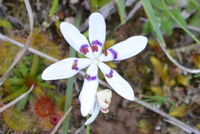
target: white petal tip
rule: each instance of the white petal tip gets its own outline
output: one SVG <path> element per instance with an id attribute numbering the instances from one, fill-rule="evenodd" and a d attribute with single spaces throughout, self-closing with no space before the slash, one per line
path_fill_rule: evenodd
<path id="1" fill-rule="evenodd" d="M 67 23 L 68 22 L 61 22 L 60 27 L 61 30 Z"/>
<path id="2" fill-rule="evenodd" d="M 135 99 L 134 93 L 133 92 L 128 96 L 124 96 L 125 98 L 126 99 L 130 101 L 134 101 Z"/>
<path id="3" fill-rule="evenodd" d="M 42 79 L 45 80 L 56 80 L 56 79 L 49 77 L 49 72 L 46 70 L 45 69 L 41 76 Z"/>
<path id="4" fill-rule="evenodd" d="M 98 12 L 95 12 L 90 15 L 92 16 L 99 16 L 103 17 L 103 15 L 102 14 Z"/>
<path id="5" fill-rule="evenodd" d="M 81 114 L 84 118 L 85 117 L 90 113 L 88 112 L 85 110 L 84 111 L 81 107 Z"/>
<path id="6" fill-rule="evenodd" d="M 134 101 L 135 99 L 135 97 L 133 96 L 129 98 L 125 98 L 128 99 L 130 101 Z"/>
<path id="7" fill-rule="evenodd" d="M 81 115 L 84 117 L 85 117 L 89 114 L 85 113 L 82 113 L 81 111 Z"/>
<path id="8" fill-rule="evenodd" d="M 42 79 L 45 80 L 49 80 L 49 79 L 46 75 L 45 71 L 44 71 L 41 76 Z"/>
<path id="9" fill-rule="evenodd" d="M 144 45 L 144 49 L 146 47 L 148 40 L 148 38 L 144 36 L 136 36 L 141 43 L 142 44 Z"/>

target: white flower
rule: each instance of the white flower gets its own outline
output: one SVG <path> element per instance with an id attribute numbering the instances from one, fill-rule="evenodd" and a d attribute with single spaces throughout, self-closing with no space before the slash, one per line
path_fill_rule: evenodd
<path id="1" fill-rule="evenodd" d="M 93 110 L 96 100 L 96 93 L 98 85 L 98 67 L 102 71 L 104 75 L 106 80 L 110 85 L 118 94 L 127 99 L 133 101 L 134 99 L 134 95 L 133 90 L 128 82 L 121 77 L 116 71 L 112 69 L 107 65 L 102 62 L 123 60 L 131 57 L 137 54 L 143 50 L 146 46 L 147 42 L 147 38 L 143 36 L 137 36 L 131 37 L 126 40 L 119 43 L 107 49 L 102 51 L 104 42 L 105 42 L 106 30 L 105 21 L 103 17 L 100 13 L 93 13 L 89 18 L 89 41 L 85 38 L 83 34 L 80 33 L 78 29 L 71 24 L 66 22 L 62 22 L 60 26 L 61 32 L 68 43 L 77 51 L 82 54 L 88 58 L 78 58 L 74 57 L 65 59 L 53 64 L 46 68 L 42 74 L 42 78 L 45 80 L 54 80 L 72 77 L 76 74 L 82 69 L 88 67 L 84 80 L 84 83 L 79 97 L 81 105 L 81 115 L 86 116 Z"/>
<path id="2" fill-rule="evenodd" d="M 111 90 L 107 89 L 99 91 L 98 91 L 96 95 L 97 100 L 95 104 L 95 106 L 91 113 L 90 112 L 91 116 L 85 123 L 85 125 L 87 125 L 93 122 L 97 116 L 100 110 L 102 111 L 100 112 L 107 113 L 109 112 L 109 106 L 111 102 L 112 93 Z"/>

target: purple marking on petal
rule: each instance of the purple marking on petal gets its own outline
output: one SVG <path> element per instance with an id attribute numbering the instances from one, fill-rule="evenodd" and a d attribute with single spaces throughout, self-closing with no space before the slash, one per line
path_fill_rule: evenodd
<path id="1" fill-rule="evenodd" d="M 80 47 L 80 52 L 81 52 L 86 55 L 89 51 L 88 46 L 89 48 L 88 44 L 85 44 Z"/>
<path id="2" fill-rule="evenodd" d="M 94 41 L 92 41 L 92 46 L 98 44 L 96 45 L 102 46 L 102 43 L 100 41 L 96 40 Z"/>
<path id="3" fill-rule="evenodd" d="M 118 55 L 117 57 L 117 52 L 111 48 L 109 49 L 108 49 L 112 54 L 113 55 L 113 59 L 117 59 Z"/>
<path id="4" fill-rule="evenodd" d="M 113 77 L 113 70 L 111 69 L 109 73 L 110 74 L 106 74 L 106 77 L 111 78 Z"/>
<path id="5" fill-rule="evenodd" d="M 87 74 L 85 76 L 85 80 L 86 78 L 89 82 L 90 81 L 96 80 L 97 76 L 91 76 Z"/>
<path id="6" fill-rule="evenodd" d="M 79 69 L 77 65 L 78 63 L 77 64 L 78 60 L 79 59 L 75 59 L 72 65 L 72 69 L 78 71 Z"/>

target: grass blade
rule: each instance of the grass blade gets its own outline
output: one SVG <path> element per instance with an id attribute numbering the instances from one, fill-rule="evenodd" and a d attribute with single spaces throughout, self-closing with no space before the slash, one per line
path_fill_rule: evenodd
<path id="1" fill-rule="evenodd" d="M 74 80 L 75 78 L 73 77 L 71 78 L 69 78 L 67 82 L 66 97 L 65 103 L 65 107 L 64 111 L 66 112 L 66 111 L 71 105 L 72 100 L 73 90 L 74 84 L 73 86 Z M 68 132 L 69 126 L 71 115 L 69 112 L 69 116 L 64 120 L 62 127 L 62 134 L 67 134 Z M 74 49 L 72 48 L 70 47 L 70 49 Z M 72 56 L 71 54 L 70 56 Z"/>
<path id="2" fill-rule="evenodd" d="M 65 105 L 65 109 L 64 109 L 66 113 L 67 108 L 68 110 L 70 106 L 71 107 L 72 98 L 74 85 L 73 82 L 74 84 L 75 77 L 71 77 L 73 78 L 69 78 L 67 82 L 66 98 Z M 71 117 L 69 113 L 69 117 L 68 115 L 67 117 L 64 121 L 62 127 L 62 134 L 67 134 L 68 132 L 70 120 Z M 82 16 L 81 11 L 75 18 L 75 25 L 78 27 L 80 24 Z M 71 57 L 75 57 L 76 53 L 76 51 L 71 47 L 70 46 L 69 52 L 69 56 Z"/>
<path id="3" fill-rule="evenodd" d="M 53 3 L 49 13 L 49 16 L 52 16 L 56 11 L 58 6 L 58 2 L 60 1 L 56 0 L 53 0 Z"/>
<path id="4" fill-rule="evenodd" d="M 168 52 L 165 47 L 165 45 L 166 47 L 165 42 L 160 29 L 159 24 L 156 20 L 157 20 L 156 15 L 155 17 L 154 11 L 151 4 L 150 0 L 141 0 L 141 2 L 148 17 L 150 22 L 151 23 L 156 35 L 156 37 L 159 39 L 157 39 L 161 48 L 169 60 L 173 63 L 178 67 L 185 71 L 185 72 L 194 73 L 194 74 L 196 73 L 200 73 L 200 69 L 191 69 L 183 66 L 176 61 Z"/>
<path id="5" fill-rule="evenodd" d="M 119 14 L 121 22 L 122 23 L 124 23 L 126 19 L 126 13 L 125 8 L 126 10 L 125 5 L 125 0 L 116 0 L 116 2 Z"/>
<path id="6" fill-rule="evenodd" d="M 190 36 L 191 36 L 191 39 L 192 37 L 194 41 L 199 45 L 200 45 L 200 41 L 196 38 L 196 36 L 189 31 L 186 27 L 186 24 L 185 26 L 182 20 L 184 18 L 180 19 L 181 18 L 180 14 L 179 17 L 175 16 L 170 10 L 167 6 L 165 2 L 163 1 L 165 0 L 162 0 L 162 3 L 164 8 L 168 14 L 181 28 Z"/>
<path id="7" fill-rule="evenodd" d="M 141 2 L 147 15 L 149 19 L 156 34 L 156 35 L 160 41 L 164 44 L 164 39 L 161 32 L 160 28 L 158 24 L 157 19 L 153 11 L 152 4 L 151 6 L 150 0 L 141 0 Z"/>

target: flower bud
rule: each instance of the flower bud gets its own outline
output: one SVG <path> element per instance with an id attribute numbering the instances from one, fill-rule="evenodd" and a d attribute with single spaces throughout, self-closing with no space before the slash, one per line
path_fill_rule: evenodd
<path id="1" fill-rule="evenodd" d="M 109 108 L 110 102 L 111 104 L 112 91 L 108 89 L 103 90 L 99 91 L 97 93 L 97 101 L 102 112 L 104 113 L 108 113 L 109 111 L 108 106 Z"/>

